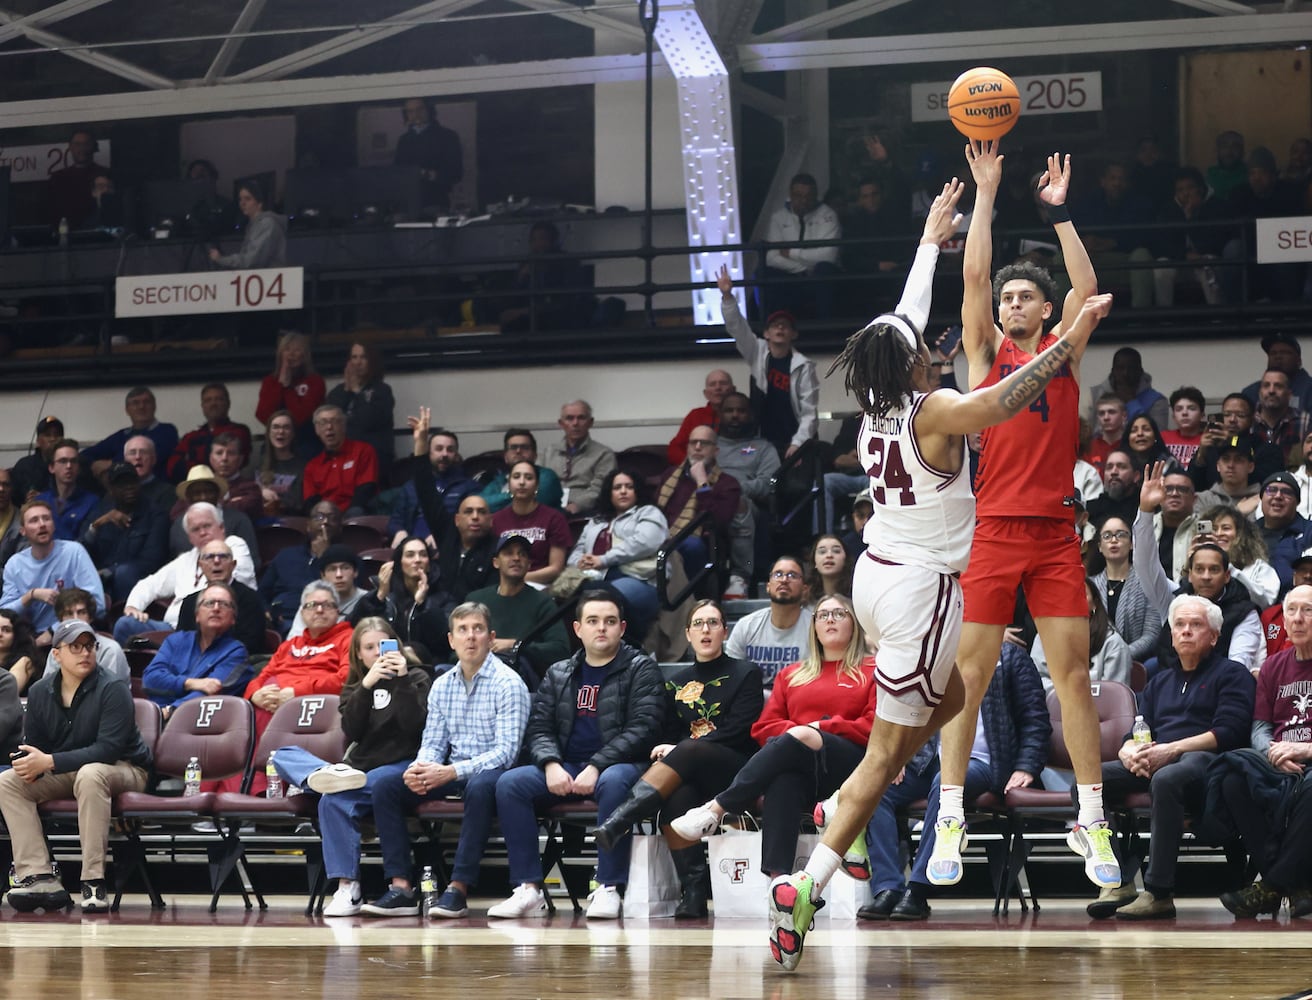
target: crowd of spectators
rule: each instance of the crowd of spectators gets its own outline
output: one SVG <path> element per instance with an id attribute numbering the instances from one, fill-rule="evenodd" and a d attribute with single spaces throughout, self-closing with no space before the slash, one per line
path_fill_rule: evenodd
<path id="1" fill-rule="evenodd" d="M 329 391 L 303 334 L 282 334 L 253 417 L 266 431 L 258 454 L 222 383 L 201 388 L 199 425 L 183 434 L 157 417 L 154 393 L 140 385 L 125 394 L 127 425 L 88 445 L 69 438 L 56 415 L 39 420 L 33 452 L 0 474 L 0 715 L 16 765 L 0 779 L 0 808 L 16 841 L 32 831 L 33 775 L 56 773 L 50 789 L 94 796 L 144 786 L 150 757 L 123 719 L 124 680 L 170 713 L 186 700 L 225 692 L 250 699 L 261 729 L 294 696 L 340 691 L 344 726 L 357 743 L 345 762 L 278 755 L 287 782 L 322 793 L 321 824 L 337 889 L 329 915 L 416 913 L 418 903 L 404 818 L 420 800 L 461 793 L 470 819 L 436 916 L 463 916 L 493 815 L 506 835 L 514 893 L 489 915 L 519 917 L 544 911 L 533 804 L 544 796 L 597 800 L 600 857 L 589 917 L 618 916 L 632 821 L 659 813 L 681 874 L 681 916 L 705 914 L 707 870 L 697 840 L 765 795 L 767 873 L 790 870 L 799 812 L 834 792 L 859 757 L 874 701 L 870 661 L 849 600 L 868 504 L 854 418 L 821 450 L 816 365 L 797 349 L 798 323 L 788 308 L 768 312 L 759 337 L 738 308 L 727 271 L 720 274 L 725 324 L 750 372 L 745 392 L 716 369 L 668 447 L 664 471 L 640 471 L 592 435 L 595 415 L 586 399 L 561 405 L 558 436 L 542 445 L 528 429 L 506 430 L 500 467 L 467 474 L 457 433 L 433 425 L 428 408 L 409 418 L 411 455 L 394 462 L 395 401 L 372 345 L 353 344 L 339 384 Z M 1312 733 L 1287 714 L 1312 608 L 1312 383 L 1293 335 L 1270 332 L 1248 378 L 1217 409 L 1196 387 L 1156 387 L 1134 348 L 1119 349 L 1103 382 L 1091 371 L 1075 508 L 1085 535 L 1092 677 L 1136 686 L 1157 752 L 1128 743 L 1106 780 L 1110 797 L 1172 784 L 1175 808 L 1153 806 L 1154 848 L 1142 896 L 1129 885 L 1106 891 L 1089 912 L 1135 919 L 1173 915 L 1174 851 L 1183 817 L 1209 793 L 1210 766 L 1247 746 L 1279 774 L 1297 775 L 1312 756 Z M 1043 780 L 1048 734 L 1045 658 L 1021 605 L 984 713 L 986 749 L 971 789 L 999 793 Z M 819 533 L 797 554 L 780 547 L 770 509 L 781 471 L 806 448 L 830 461 Z M 867 833 L 874 881 L 865 917 L 915 920 L 930 916 L 923 866 L 903 879 L 883 809 Z M 1234 913 L 1265 912 L 1284 898 L 1312 914 L 1312 873 L 1283 857 L 1273 876 L 1223 900 Z M 1171 175 L 1148 150 L 1134 169 L 1104 169 L 1098 197 L 1108 226 L 1135 184 L 1160 194 Z M 10 899 L 17 908 L 51 908 L 62 890 L 39 851 L 24 842 Z M 656 554 L 667 548 L 689 574 L 723 552 L 696 598 L 675 612 L 660 603 Z M 371 809 L 377 818 L 389 888 L 366 904 L 359 878 L 357 820 Z M 838 218 L 796 177 L 786 239 L 837 233 Z M 1257 149 L 1239 178 L 1229 138 L 1208 181 L 1238 199 L 1270 165 Z M 861 186 L 861 212 L 886 213 L 889 192 L 906 193 L 878 140 L 869 147 L 884 174 Z M 103 843 L 84 829 L 83 910 L 104 908 Z M 936 796 L 937 751 L 931 743 L 889 801 Z M 386 516 L 368 553 L 345 539 L 353 518 Z M 1231 806 L 1232 835 L 1259 842 L 1231 786 L 1216 780 Z M 931 381 L 953 384 L 951 337 L 935 345 Z M 122 646 L 158 649 L 142 676 L 129 679 Z M 766 602 L 729 626 L 726 602 L 756 593 Z M 1180 697 L 1198 671 L 1214 673 L 1206 703 Z M 25 736 L 9 710 L 25 695 L 39 705 Z M 275 554 L 260 543 L 277 526 L 300 534 Z M 1108 237 L 1090 252 L 1134 256 L 1139 246 Z M 64 731 L 48 725 L 57 695 L 77 719 Z M 557 607 L 575 596 L 572 641 Z M 74 776 L 91 765 L 105 769 L 92 789 Z M 674 613 L 682 642 L 658 644 Z M 681 664 L 669 681 L 650 650 Z M 823 294 L 789 306 L 820 311 Z"/>

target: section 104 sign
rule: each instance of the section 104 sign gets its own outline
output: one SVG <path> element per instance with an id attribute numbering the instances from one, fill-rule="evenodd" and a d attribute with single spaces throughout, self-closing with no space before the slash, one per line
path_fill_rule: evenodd
<path id="1" fill-rule="evenodd" d="M 118 277 L 116 281 L 116 317 L 132 317 L 265 311 L 300 309 L 303 303 L 303 268 L 299 267 L 278 268 Z"/>
<path id="2" fill-rule="evenodd" d="M 1022 119 L 1031 115 L 1060 114 L 1102 110 L 1102 90 L 1101 71 L 1022 77 L 1013 78 L 1020 93 Z M 948 94 L 952 81 L 911 84 L 910 93 L 912 122 L 948 121 Z"/>

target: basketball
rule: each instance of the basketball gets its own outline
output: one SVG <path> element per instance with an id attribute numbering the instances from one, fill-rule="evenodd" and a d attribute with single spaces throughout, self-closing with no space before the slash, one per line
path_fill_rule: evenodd
<path id="1" fill-rule="evenodd" d="M 949 116 L 955 128 L 968 138 L 980 141 L 999 139 L 1013 128 L 1019 116 L 1019 93 L 1015 83 L 1008 75 L 997 69 L 989 67 L 975 67 L 961 74 L 951 86 L 948 100 Z"/>

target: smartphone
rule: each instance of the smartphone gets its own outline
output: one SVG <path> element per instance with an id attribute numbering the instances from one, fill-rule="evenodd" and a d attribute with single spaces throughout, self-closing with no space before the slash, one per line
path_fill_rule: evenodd
<path id="1" fill-rule="evenodd" d="M 1207 519 L 1201 519 L 1196 522 L 1195 529 L 1197 535 L 1212 535 L 1214 527 L 1212 521 Z"/>
<path id="2" fill-rule="evenodd" d="M 936 350 L 945 357 L 949 356 L 961 341 L 963 334 L 963 329 L 961 325 L 956 325 L 947 329 L 937 342 L 933 345 Z"/>
<path id="3" fill-rule="evenodd" d="M 1224 426 L 1223 414 L 1212 414 L 1207 419 L 1207 428 L 1212 429 L 1221 430 Z"/>
<path id="4" fill-rule="evenodd" d="M 20 759 L 28 755 L 28 751 L 24 750 L 17 750 L 10 753 L 10 760 L 13 761 Z"/>
<path id="5" fill-rule="evenodd" d="M 396 639 L 382 639 L 379 644 L 379 655 L 391 652 L 399 652 L 399 641 Z"/>

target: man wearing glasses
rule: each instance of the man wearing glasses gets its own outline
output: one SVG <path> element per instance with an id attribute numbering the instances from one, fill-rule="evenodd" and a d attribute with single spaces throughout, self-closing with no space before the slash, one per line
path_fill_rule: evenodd
<path id="1" fill-rule="evenodd" d="M 1263 636 L 1258 610 L 1252 602 L 1244 585 L 1231 578 L 1229 556 L 1218 545 L 1200 540 L 1189 544 L 1182 582 L 1179 577 L 1169 578 L 1159 562 L 1149 559 L 1134 559 L 1133 568 L 1145 596 L 1154 609 L 1165 619 L 1173 599 L 1179 594 L 1194 595 L 1204 598 L 1220 607 L 1223 616 L 1215 647 L 1220 653 L 1251 670 L 1258 665 Z M 1159 462 L 1146 469 L 1140 500 L 1140 511 L 1132 525 L 1135 551 L 1148 551 L 1152 544 L 1152 511 L 1160 505 L 1163 509 L 1170 503 L 1181 480 L 1188 483 L 1188 477 L 1175 465 L 1176 473 L 1167 472 L 1167 464 Z M 1158 645 L 1158 670 L 1177 666 L 1179 661 L 1169 629 L 1163 629 Z"/>
<path id="2" fill-rule="evenodd" d="M 559 477 L 550 467 L 538 464 L 536 438 L 529 430 L 513 428 L 506 431 L 503 437 L 503 466 L 483 489 L 482 496 L 487 502 L 490 513 L 495 513 L 509 505 L 511 498 L 509 491 L 509 469 L 514 462 L 525 460 L 533 462 L 538 473 L 538 488 L 536 496 L 539 503 L 557 509 L 561 509 L 563 492 Z"/>
<path id="3" fill-rule="evenodd" d="M 341 538 L 344 517 L 343 512 L 330 501 L 324 498 L 310 509 L 307 528 L 307 540 L 304 544 L 283 549 L 270 562 L 262 574 L 258 587 L 260 595 L 268 608 L 273 612 L 274 626 L 285 634 L 295 617 L 301 593 L 305 585 L 321 576 L 322 556 Z"/>
<path id="4" fill-rule="evenodd" d="M 161 706 L 167 718 L 179 703 L 195 697 L 222 695 L 240 695 L 252 676 L 246 648 L 232 633 L 237 617 L 237 597 L 232 588 L 221 582 L 211 582 L 200 592 L 196 607 L 195 629 L 176 632 L 167 637 L 143 674 L 143 694 Z"/>
<path id="5" fill-rule="evenodd" d="M 230 548 L 224 540 L 216 539 L 202 546 L 200 557 L 200 568 L 207 584 L 224 584 L 232 590 L 236 602 L 235 623 L 231 628 L 231 634 L 252 655 L 260 655 L 266 652 L 265 635 L 268 620 L 264 603 L 257 591 L 235 579 L 236 561 Z M 198 603 L 204 594 L 203 590 L 192 594 L 183 600 L 179 613 L 178 631 L 195 631 L 198 627 Z"/>
<path id="6" fill-rule="evenodd" d="M 75 619 L 91 624 L 95 605 L 93 597 L 86 591 L 77 587 L 67 587 L 58 593 L 53 606 L 59 625 Z M 97 634 L 97 665 L 108 675 L 126 682 L 130 681 L 131 671 L 122 647 L 116 640 L 104 635 Z M 47 656 L 43 677 L 50 677 L 58 672 L 59 664 L 52 651 Z"/>
<path id="7" fill-rule="evenodd" d="M 349 622 L 339 622 L 338 596 L 333 585 L 323 580 L 315 580 L 306 585 L 301 595 L 301 613 L 306 624 L 306 632 L 282 643 L 259 674 L 247 684 L 244 695 L 256 707 L 256 733 L 261 735 L 277 709 L 295 697 L 311 694 L 340 694 L 349 672 L 349 651 L 354 630 Z M 257 771 L 249 793 L 262 796 L 267 786 L 264 774 Z M 236 789 L 240 779 L 225 779 L 219 786 L 221 790 Z"/>
<path id="8" fill-rule="evenodd" d="M 144 790 L 153 758 L 136 725 L 130 688 L 97 668 L 97 637 L 90 625 L 78 619 L 61 623 L 55 630 L 51 647 L 60 670 L 34 684 L 29 693 L 23 742 L 12 761 L 12 769 L 0 774 L 0 809 L 12 843 L 16 881 L 7 898 L 17 911 L 53 913 L 71 905 L 71 898 L 53 872 L 36 805 L 54 799 L 77 798 L 79 806 L 79 841 L 81 849 L 81 906 L 83 914 L 108 912 L 109 907 L 104 876 L 112 798 L 119 792 Z"/>
<path id="9" fill-rule="evenodd" d="M 308 461 L 303 474 L 303 491 L 307 508 L 321 500 L 331 501 L 342 513 L 360 514 L 377 493 L 379 475 L 377 454 L 371 445 L 346 438 L 346 416 L 340 407 L 326 403 L 315 410 L 313 420 L 314 430 L 325 450 Z"/>
<path id="10" fill-rule="evenodd" d="M 1279 576 L 1281 597 L 1293 586 L 1293 564 L 1307 548 L 1312 547 L 1312 523 L 1298 514 L 1298 508 L 1301 497 L 1301 488 L 1291 472 L 1281 471 L 1268 476 L 1262 483 L 1261 500 L 1261 515 L 1257 524 L 1267 548 L 1269 561 Z"/>
<path id="11" fill-rule="evenodd" d="M 54 484 L 51 490 L 39 494 L 39 499 L 45 500 L 50 506 L 55 515 L 56 525 L 56 538 L 68 541 L 78 541 L 90 513 L 100 500 L 97 495 L 81 488 L 79 484 L 80 461 L 77 441 L 66 438 L 56 443 L 49 468 Z"/>
<path id="12" fill-rule="evenodd" d="M 765 590 L 771 605 L 746 616 L 736 623 L 725 645 L 725 654 L 729 657 L 751 661 L 760 667 L 765 687 L 771 689 L 775 677 L 784 667 L 802 660 L 807 650 L 812 622 L 812 608 L 803 603 L 805 586 L 803 568 L 799 560 L 791 556 L 780 556 L 773 564 Z"/>
<path id="13" fill-rule="evenodd" d="M 1195 488 L 1190 478 L 1183 468 L 1172 462 L 1161 466 L 1162 494 L 1159 511 L 1151 519 L 1159 561 L 1164 572 L 1173 580 L 1178 580 L 1184 575 L 1195 532 Z M 1151 547 L 1141 550 L 1145 553 L 1151 551 Z"/>

